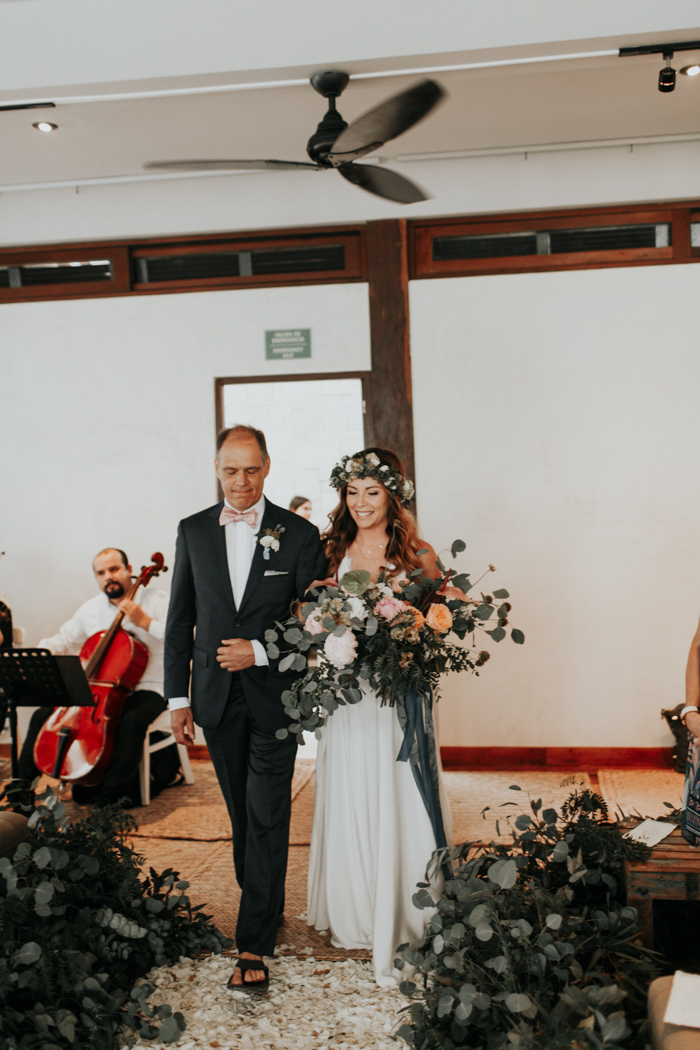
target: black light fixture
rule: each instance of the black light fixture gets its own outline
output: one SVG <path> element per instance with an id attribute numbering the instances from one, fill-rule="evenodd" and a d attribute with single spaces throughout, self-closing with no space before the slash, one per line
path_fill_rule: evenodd
<path id="1" fill-rule="evenodd" d="M 670 65 L 673 52 L 663 54 L 666 61 L 666 66 L 659 71 L 658 90 L 664 93 L 674 91 L 676 82 L 676 72 Z"/>
<path id="2" fill-rule="evenodd" d="M 658 90 L 663 93 L 668 93 L 674 91 L 676 84 L 676 72 L 671 66 L 671 62 L 674 52 L 694 50 L 700 50 L 700 40 L 661 44 L 644 45 L 619 49 L 619 57 L 626 57 L 655 54 L 662 54 L 666 62 L 666 66 L 660 70 L 658 80 Z M 688 75 L 695 75 L 689 71 L 697 67 L 691 66 L 683 67 L 681 72 Z"/>

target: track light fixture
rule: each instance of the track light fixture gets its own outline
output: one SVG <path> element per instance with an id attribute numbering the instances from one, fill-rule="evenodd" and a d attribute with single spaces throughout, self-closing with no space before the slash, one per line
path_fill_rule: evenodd
<path id="1" fill-rule="evenodd" d="M 676 72 L 670 65 L 673 52 L 664 54 L 666 61 L 666 66 L 659 71 L 658 90 L 664 93 L 674 91 L 676 82 Z"/>
<path id="2" fill-rule="evenodd" d="M 668 93 L 674 91 L 676 84 L 676 72 L 671 66 L 671 60 L 675 52 L 681 51 L 700 50 L 700 40 L 661 44 L 644 45 L 619 49 L 619 57 L 626 57 L 655 54 L 662 54 L 666 62 L 666 66 L 660 70 L 658 78 L 658 90 L 663 93 Z M 694 75 L 700 71 L 700 66 L 687 66 L 680 71 L 686 75 Z"/>

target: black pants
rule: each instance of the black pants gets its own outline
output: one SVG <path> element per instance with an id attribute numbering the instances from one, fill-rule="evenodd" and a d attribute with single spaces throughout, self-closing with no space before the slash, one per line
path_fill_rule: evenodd
<path id="1" fill-rule="evenodd" d="M 215 729 L 203 729 L 207 745 L 231 819 L 233 838 L 233 855 L 236 878 L 242 892 L 236 931 L 237 951 L 270 956 L 274 951 L 279 916 L 283 913 L 291 810 L 291 786 L 297 747 L 296 737 L 291 735 L 282 741 L 259 728 L 247 704 L 238 674 L 232 674 L 231 690 L 221 722 Z"/>
<path id="2" fill-rule="evenodd" d="M 79 804 L 96 802 L 102 804 L 116 802 L 125 795 L 132 798 L 133 804 L 141 800 L 133 797 L 134 791 L 133 783 L 142 757 L 144 740 L 149 726 L 167 706 L 164 698 L 154 691 L 139 690 L 129 694 L 124 703 L 114 753 L 104 781 L 96 787 L 86 787 L 77 783 L 73 788 L 73 798 Z M 38 733 L 54 709 L 50 707 L 41 707 L 32 714 L 27 735 L 24 741 L 19 760 L 19 777 L 30 782 L 40 773 L 34 762 L 33 749 Z"/>

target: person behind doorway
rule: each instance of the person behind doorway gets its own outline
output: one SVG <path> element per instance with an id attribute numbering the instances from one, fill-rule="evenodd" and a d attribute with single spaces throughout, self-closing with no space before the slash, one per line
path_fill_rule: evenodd
<path id="1" fill-rule="evenodd" d="M 136 688 L 125 699 L 113 756 L 104 781 L 96 787 L 87 787 L 77 783 L 73 785 L 73 798 L 78 804 L 93 803 L 106 806 L 127 796 L 136 805 L 134 785 L 142 755 L 145 737 L 149 726 L 166 708 L 163 692 L 163 644 L 168 605 L 168 592 L 149 588 L 141 589 L 135 602 L 124 597 L 132 585 L 132 569 L 124 550 L 106 547 L 93 559 L 93 570 L 100 593 L 83 603 L 72 617 L 52 636 L 41 640 L 38 645 L 56 655 L 78 655 L 87 638 L 109 628 L 118 612 L 126 614 L 121 626 L 145 645 L 149 651 L 149 662 Z M 39 731 L 54 710 L 50 707 L 41 707 L 33 713 L 19 759 L 19 774 L 26 787 L 40 774 L 34 760 L 33 750 Z"/>
<path id="2" fill-rule="evenodd" d="M 301 496 L 294 496 L 289 505 L 289 510 L 309 520 L 310 520 L 312 512 L 312 506 L 311 502 L 307 497 Z"/>

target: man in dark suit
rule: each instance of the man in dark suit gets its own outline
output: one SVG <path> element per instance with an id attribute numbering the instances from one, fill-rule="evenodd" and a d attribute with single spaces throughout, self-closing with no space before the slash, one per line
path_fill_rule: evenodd
<path id="1" fill-rule="evenodd" d="M 180 522 L 165 640 L 165 694 L 169 699 L 173 729 L 178 743 L 194 739 L 194 720 L 202 728 L 231 819 L 235 873 L 242 891 L 236 933 L 239 958 L 228 986 L 265 992 L 268 978 L 261 957 L 273 955 L 278 924 L 283 911 L 291 805 L 291 787 L 297 744 L 296 734 L 277 740 L 276 731 L 289 725 L 280 697 L 296 678 L 295 672 L 280 673 L 276 661 L 268 661 L 263 642 L 265 631 L 290 615 L 290 609 L 313 582 L 326 576 L 326 562 L 317 528 L 305 519 L 268 502 L 262 493 L 270 465 L 264 435 L 253 428 L 238 426 L 221 432 L 217 442 L 216 470 L 225 500 Z"/>

